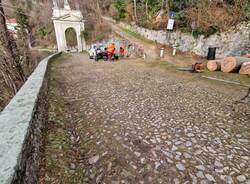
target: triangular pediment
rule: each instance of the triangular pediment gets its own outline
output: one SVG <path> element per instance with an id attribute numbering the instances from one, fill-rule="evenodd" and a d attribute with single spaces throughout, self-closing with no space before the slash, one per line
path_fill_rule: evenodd
<path id="1" fill-rule="evenodd" d="M 79 22 L 83 21 L 83 17 L 81 12 L 78 10 L 72 10 L 58 9 L 54 9 L 53 14 L 53 15 L 52 19 L 56 20 L 65 21 L 72 21 L 76 22 L 75 21 Z"/>
<path id="2" fill-rule="evenodd" d="M 57 20 L 68 21 L 82 21 L 83 19 L 84 18 L 71 14 L 73 13 L 68 13 L 70 14 L 67 14 L 63 16 L 56 18 Z"/>

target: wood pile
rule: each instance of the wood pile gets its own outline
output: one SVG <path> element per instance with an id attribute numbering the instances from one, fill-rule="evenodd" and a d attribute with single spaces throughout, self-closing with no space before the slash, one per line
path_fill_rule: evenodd
<path id="1" fill-rule="evenodd" d="M 240 70 L 239 69 L 239 73 L 245 75 L 250 74 L 250 62 L 245 62 L 247 63 L 243 63 Z"/>
<path id="2" fill-rule="evenodd" d="M 208 70 L 211 71 L 216 71 L 221 70 L 221 71 L 226 73 L 235 72 L 239 72 L 239 74 L 245 75 L 249 75 L 250 77 L 250 58 L 246 57 L 227 57 L 223 59 L 216 60 L 212 60 L 208 61 L 207 66 Z"/>
<path id="3" fill-rule="evenodd" d="M 210 60 L 209 62 L 208 60 L 207 67 L 209 71 L 217 71 L 221 69 L 221 64 L 223 60 Z"/>

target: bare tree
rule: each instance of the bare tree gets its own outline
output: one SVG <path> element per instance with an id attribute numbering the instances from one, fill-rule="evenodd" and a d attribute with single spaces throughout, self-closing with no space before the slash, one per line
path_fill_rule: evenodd
<path id="1" fill-rule="evenodd" d="M 148 0 L 145 0 L 145 10 L 147 18 L 148 18 Z"/>
<path id="2" fill-rule="evenodd" d="M 136 21 L 137 19 L 137 0 L 134 0 L 134 15 Z"/>
<path id="3" fill-rule="evenodd" d="M 165 5 L 166 9 L 165 7 L 167 15 L 169 18 L 170 16 L 170 6 L 171 8 L 170 0 L 166 0 Z"/>
<path id="4" fill-rule="evenodd" d="M 162 9 L 166 8 L 165 7 L 165 2 L 167 1 L 163 0 L 162 1 L 161 5 L 162 3 L 161 8 Z"/>
<path id="5" fill-rule="evenodd" d="M 19 80 L 24 81 L 26 80 L 25 75 L 22 68 L 21 63 L 19 51 L 15 42 L 12 35 L 11 36 L 7 29 L 5 15 L 3 7 L 2 0 L 0 0 L 0 42 L 2 46 L 3 51 L 7 58 L 14 66 L 18 75 Z"/>

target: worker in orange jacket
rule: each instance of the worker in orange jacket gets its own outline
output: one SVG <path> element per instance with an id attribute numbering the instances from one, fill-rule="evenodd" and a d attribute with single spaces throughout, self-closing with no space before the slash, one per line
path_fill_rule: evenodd
<path id="1" fill-rule="evenodd" d="M 115 45 L 113 42 L 108 48 L 107 50 L 108 54 L 108 60 L 112 60 L 111 59 L 114 54 L 115 50 Z"/>

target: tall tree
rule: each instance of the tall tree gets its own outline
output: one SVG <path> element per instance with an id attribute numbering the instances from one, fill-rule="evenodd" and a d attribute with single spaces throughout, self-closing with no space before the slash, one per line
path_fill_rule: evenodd
<path id="1" fill-rule="evenodd" d="M 165 7 L 165 2 L 167 1 L 163 0 L 162 0 L 161 5 L 161 9 L 164 9 Z"/>
<path id="2" fill-rule="evenodd" d="M 137 19 L 137 0 L 134 0 L 134 17 L 136 21 Z"/>
<path id="3" fill-rule="evenodd" d="M 9 32 L 7 29 L 5 15 L 4 11 L 3 6 L 2 0 L 0 0 L 0 42 L 2 46 L 3 51 L 7 58 L 14 66 L 18 75 L 19 80 L 24 81 L 25 81 L 26 78 L 22 67 L 21 65 L 21 61 L 19 51 L 13 37 Z"/>
<path id="4" fill-rule="evenodd" d="M 22 47 L 23 61 L 23 67 L 25 71 L 25 74 L 29 75 L 29 73 L 31 69 L 30 63 L 31 57 L 30 49 L 31 43 L 31 29 L 29 25 L 28 17 L 21 8 L 17 8 L 15 12 L 15 14 L 18 26 L 18 39 L 22 42 L 18 45 L 21 49 Z"/>
<path id="5" fill-rule="evenodd" d="M 145 0 L 145 10 L 146 16 L 148 19 L 148 0 Z"/>
<path id="6" fill-rule="evenodd" d="M 165 8 L 166 6 L 166 11 L 168 18 L 170 18 L 170 14 L 171 4 L 170 0 L 166 0 L 166 1 L 165 5 L 166 4 Z"/>

